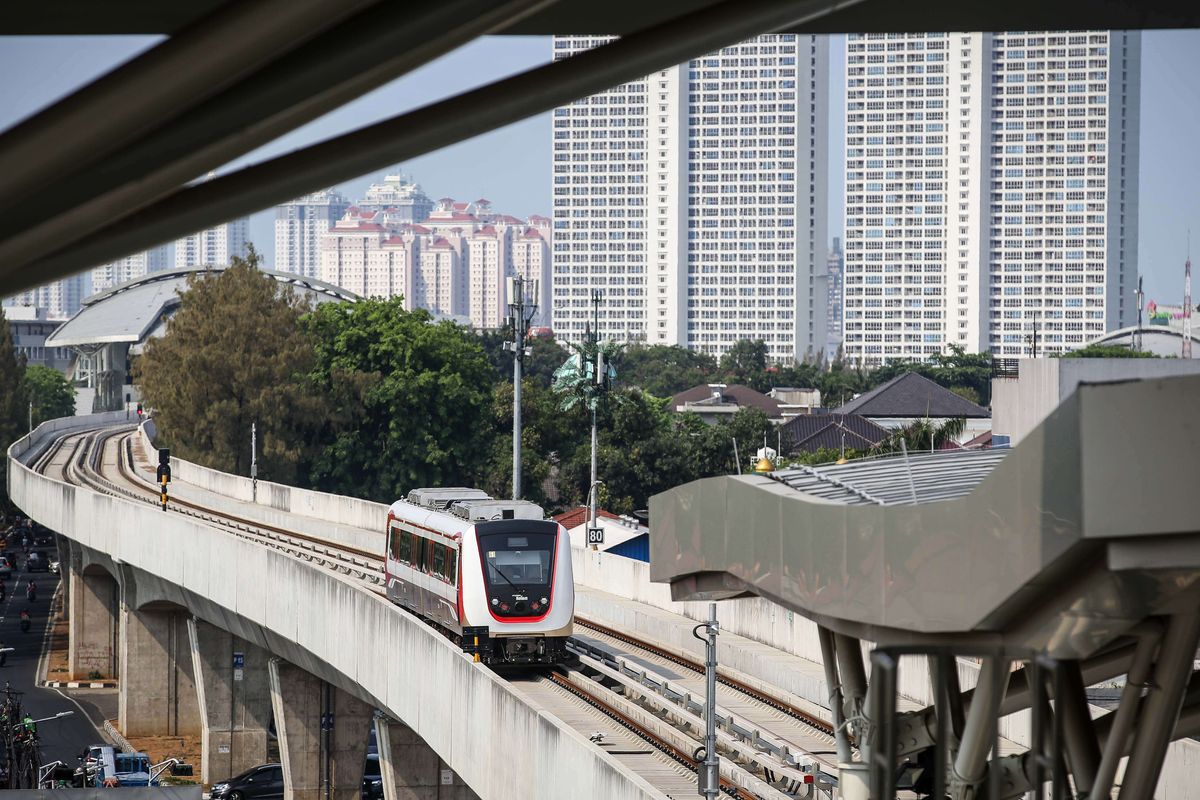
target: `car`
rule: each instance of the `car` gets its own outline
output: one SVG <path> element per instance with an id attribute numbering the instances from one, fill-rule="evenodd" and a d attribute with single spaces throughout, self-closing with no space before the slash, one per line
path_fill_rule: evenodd
<path id="1" fill-rule="evenodd" d="M 212 800 L 271 800 L 284 797 L 284 787 L 282 766 L 278 763 L 270 763 L 254 767 L 233 778 L 212 785 L 210 796 Z"/>
<path id="2" fill-rule="evenodd" d="M 8 579 L 12 577 L 13 569 L 13 564 L 6 556 L 0 556 L 0 579 Z"/>
<path id="3" fill-rule="evenodd" d="M 361 794 L 362 800 L 383 800 L 384 796 L 379 757 L 377 753 L 368 753 L 365 765 Z"/>
<path id="4" fill-rule="evenodd" d="M 40 572 L 49 572 L 49 559 L 47 554 L 42 551 L 34 551 L 27 556 L 25 564 L 25 570 L 27 573 Z"/>

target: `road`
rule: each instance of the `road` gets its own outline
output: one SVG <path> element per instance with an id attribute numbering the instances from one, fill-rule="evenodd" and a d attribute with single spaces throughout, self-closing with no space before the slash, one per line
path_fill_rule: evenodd
<path id="1" fill-rule="evenodd" d="M 14 652 L 7 654 L 6 665 L 0 669 L 0 678 L 15 691 L 24 692 L 21 698 L 25 711 L 37 719 L 51 716 L 62 711 L 74 711 L 71 716 L 39 724 L 43 764 L 59 759 L 74 767 L 76 757 L 86 746 L 104 741 L 96 726 L 96 719 L 102 725 L 103 719 L 96 705 L 105 706 L 104 698 L 87 699 L 84 695 L 82 708 L 64 693 L 57 690 L 36 687 L 37 671 L 47 634 L 51 601 L 58 584 L 58 576 L 47 573 L 26 574 L 14 571 L 13 578 L 5 582 L 9 595 L 0 605 L 0 640 L 5 646 L 15 648 Z M 19 625 L 20 610 L 29 608 L 32 621 L 30 633 L 21 633 Z M 37 585 L 37 600 L 31 603 L 27 602 L 24 587 L 31 576 Z"/>

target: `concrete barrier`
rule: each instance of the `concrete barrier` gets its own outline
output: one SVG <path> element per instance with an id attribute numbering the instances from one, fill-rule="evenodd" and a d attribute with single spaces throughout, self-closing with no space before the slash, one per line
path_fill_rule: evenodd
<path id="1" fill-rule="evenodd" d="M 73 486 L 39 475 L 11 458 L 18 451 L 10 449 L 9 496 L 32 518 L 89 548 L 109 555 L 136 579 L 138 604 L 166 601 L 185 607 L 200 618 L 251 641 L 376 706 L 413 729 L 482 799 L 587 797 L 639 800 L 664 795 L 551 714 L 533 707 L 503 679 L 460 653 L 451 643 L 365 587 L 344 576 L 182 516 L 163 513 L 155 507 Z M 58 429 L 42 426 L 18 449 L 21 453 Z"/>

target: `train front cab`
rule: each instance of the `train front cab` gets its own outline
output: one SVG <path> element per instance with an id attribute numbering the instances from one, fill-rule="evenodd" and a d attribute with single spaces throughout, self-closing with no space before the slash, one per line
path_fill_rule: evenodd
<path id="1" fill-rule="evenodd" d="M 489 635 L 480 650 L 481 660 L 494 664 L 560 664 L 566 657 L 565 643 L 572 631 L 574 588 L 569 541 L 565 529 L 553 521 L 513 519 L 475 523 L 475 536 L 464 537 L 463 548 L 464 573 L 473 572 L 482 580 L 463 580 L 465 626 L 477 630 L 486 627 Z"/>

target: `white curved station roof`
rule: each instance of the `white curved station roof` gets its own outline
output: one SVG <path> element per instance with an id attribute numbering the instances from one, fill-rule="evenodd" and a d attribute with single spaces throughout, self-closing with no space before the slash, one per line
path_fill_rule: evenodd
<path id="1" fill-rule="evenodd" d="M 79 312 L 55 331 L 46 341 L 47 347 L 73 347 L 113 343 L 139 344 L 151 337 L 179 305 L 181 291 L 186 290 L 188 277 L 198 272 L 220 272 L 226 268 L 221 266 L 182 269 L 158 272 L 119 285 L 85 299 Z M 332 301 L 353 302 L 359 299 L 355 294 L 321 281 L 283 272 L 261 270 L 278 281 L 292 286 L 296 291 L 308 296 L 318 303 Z"/>

